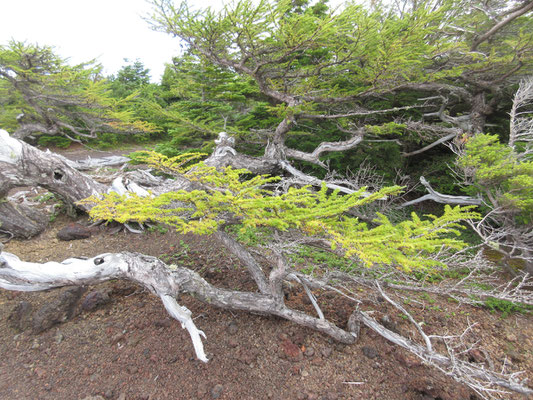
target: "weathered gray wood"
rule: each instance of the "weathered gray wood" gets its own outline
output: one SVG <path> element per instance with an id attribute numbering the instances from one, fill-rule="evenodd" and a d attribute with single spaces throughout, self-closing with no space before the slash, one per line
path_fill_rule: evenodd
<path id="1" fill-rule="evenodd" d="M 200 338 L 204 334 L 197 330 L 187 309 L 176 304 L 174 299 L 181 293 L 189 293 L 199 300 L 208 304 L 226 309 L 247 311 L 267 315 L 275 315 L 324 333 L 343 343 L 353 343 L 356 339 L 356 335 L 340 328 L 326 320 L 310 316 L 306 313 L 288 308 L 283 303 L 283 298 L 269 294 L 236 291 L 218 288 L 210 284 L 197 273 L 184 267 L 168 266 L 157 258 L 135 253 L 123 253 L 106 253 L 90 259 L 71 258 L 60 262 L 50 262 L 42 264 L 21 261 L 17 256 L 7 253 L 0 253 L 0 287 L 8 290 L 29 291 L 38 291 L 70 285 L 89 285 L 116 278 L 131 280 L 145 287 L 162 299 L 168 311 L 187 328 L 194 343 L 197 357 L 203 361 L 207 361 Z M 274 292 L 279 288 L 275 285 Z"/>
<path id="2" fill-rule="evenodd" d="M 403 203 L 401 207 L 405 207 L 416 204 L 420 202 L 428 200 L 432 200 L 436 202 L 444 204 L 467 205 L 480 205 L 484 203 L 480 198 L 476 198 L 468 196 L 460 196 L 446 195 L 438 192 L 434 190 L 426 179 L 421 175 L 420 180 L 421 184 L 426 187 L 429 193 L 421 197 L 411 201 Z"/>
<path id="3" fill-rule="evenodd" d="M 30 238 L 39 234 L 46 228 L 48 220 L 48 216 L 38 210 L 23 204 L 14 204 L 7 201 L 0 200 L 0 233 L 4 232 L 17 237 Z"/>
<path id="4" fill-rule="evenodd" d="M 76 202 L 92 195 L 105 192 L 107 187 L 95 181 L 91 178 L 71 167 L 63 158 L 48 152 L 44 152 L 28 144 L 13 138 L 5 130 L 0 130 L 0 196 L 5 196 L 10 189 L 23 186 L 40 186 L 59 196 L 66 203 L 72 205 Z M 86 210 L 87 206 L 83 206 L 79 208 Z"/>
<path id="5" fill-rule="evenodd" d="M 79 201 L 93 195 L 114 191 L 123 194 L 127 192 L 133 192 L 141 196 L 145 196 L 149 193 L 134 182 L 123 177 L 116 178 L 109 187 L 96 181 L 92 178 L 78 170 L 79 165 L 61 156 L 48 151 L 44 152 L 26 143 L 12 137 L 4 130 L 0 130 L 0 230 L 7 232 L 16 237 L 29 238 L 41 232 L 46 226 L 47 218 L 40 212 L 24 205 L 10 204 L 6 198 L 9 191 L 14 188 L 27 186 L 44 188 L 56 195 L 69 209 L 90 210 L 91 204 L 78 204 Z M 173 189 L 177 186 L 177 182 L 171 182 L 169 188 Z M 123 162 L 124 158 L 111 160 L 115 162 Z M 168 191 L 164 188 L 158 188 L 160 192 Z M 167 182 L 160 182 L 162 186 L 166 186 Z"/>

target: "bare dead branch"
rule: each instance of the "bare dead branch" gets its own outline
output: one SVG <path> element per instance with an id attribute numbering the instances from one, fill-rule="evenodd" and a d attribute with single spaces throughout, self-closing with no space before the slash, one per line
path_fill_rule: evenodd
<path id="1" fill-rule="evenodd" d="M 454 196 L 442 194 L 436 191 L 432 188 L 427 180 L 421 175 L 420 181 L 426 188 L 430 193 L 419 198 L 414 200 L 403 203 L 401 206 L 405 207 L 416 204 L 420 202 L 428 200 L 432 200 L 439 203 L 448 204 L 473 205 L 479 205 L 483 204 L 482 199 L 465 196 Z"/>

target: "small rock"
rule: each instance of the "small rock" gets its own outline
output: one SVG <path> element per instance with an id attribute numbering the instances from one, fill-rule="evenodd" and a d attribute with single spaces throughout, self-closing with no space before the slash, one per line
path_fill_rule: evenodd
<path id="1" fill-rule="evenodd" d="M 36 367 L 34 370 L 34 371 L 38 378 L 43 378 L 46 374 L 46 370 L 40 367 Z"/>
<path id="2" fill-rule="evenodd" d="M 397 353 L 396 352 L 395 357 L 399 363 L 408 368 L 411 368 L 416 367 L 422 365 L 421 361 L 417 358 L 415 356 L 400 354 L 402 353 Z"/>
<path id="3" fill-rule="evenodd" d="M 508 353 L 506 354 L 510 356 L 513 362 L 519 363 L 524 361 L 524 355 L 516 351 L 511 350 L 511 351 L 506 352 Z"/>
<path id="4" fill-rule="evenodd" d="M 123 333 L 116 333 L 111 339 L 111 344 L 114 345 L 125 340 L 125 337 Z"/>
<path id="5" fill-rule="evenodd" d="M 117 399 L 118 400 L 126 400 L 126 395 L 123 391 L 122 393 L 120 393 Z"/>
<path id="6" fill-rule="evenodd" d="M 223 385 L 219 384 L 216 384 L 211 391 L 211 395 L 213 399 L 218 399 L 221 395 L 224 389 Z"/>
<path id="7" fill-rule="evenodd" d="M 59 231 L 56 236 L 60 240 L 65 241 L 69 241 L 89 238 L 91 235 L 90 229 L 80 224 L 76 223 L 71 223 Z"/>
<path id="8" fill-rule="evenodd" d="M 315 352 L 314 348 L 310 347 L 308 347 L 307 349 L 306 347 L 305 353 L 304 351 L 305 356 L 310 357 L 314 356 Z"/>
<path id="9" fill-rule="evenodd" d="M 60 344 L 64 339 L 64 335 L 59 331 L 57 331 L 56 335 L 54 337 L 56 344 Z"/>
<path id="10" fill-rule="evenodd" d="M 301 333 L 295 333 L 292 337 L 291 339 L 293 343 L 294 343 L 300 347 L 304 344 L 305 340 L 305 335 Z"/>
<path id="11" fill-rule="evenodd" d="M 259 351 L 254 349 L 248 349 L 241 351 L 238 358 L 239 360 L 247 365 L 251 364 L 256 360 L 259 353 Z"/>
<path id="12" fill-rule="evenodd" d="M 143 353 L 144 357 L 148 359 L 150 356 L 150 350 L 149 348 L 145 348 L 143 351 Z"/>
<path id="13" fill-rule="evenodd" d="M 228 325 L 227 330 L 228 334 L 233 335 L 237 333 L 238 329 L 238 328 L 237 324 L 233 321 Z"/>
<path id="14" fill-rule="evenodd" d="M 13 309 L 8 317 L 8 320 L 12 328 L 20 332 L 26 330 L 32 326 L 32 304 L 26 301 L 21 301 Z"/>
<path id="15" fill-rule="evenodd" d="M 93 311 L 102 306 L 110 302 L 110 298 L 108 293 L 104 291 L 96 290 L 87 294 L 87 295 L 82 302 L 82 309 L 85 311 Z"/>
<path id="16" fill-rule="evenodd" d="M 228 341 L 228 345 L 233 348 L 237 347 L 239 343 L 238 342 L 235 338 L 230 338 Z"/>
<path id="17" fill-rule="evenodd" d="M 206 383 L 201 383 L 198 385 L 197 392 L 198 397 L 204 397 L 208 390 L 206 385 L 204 384 Z"/>
<path id="18" fill-rule="evenodd" d="M 288 339 L 290 337 L 285 333 L 281 333 L 278 335 L 278 339 L 282 340 L 283 341 Z"/>
<path id="19" fill-rule="evenodd" d="M 385 328 L 386 328 L 396 333 L 399 333 L 398 327 L 397 326 L 388 315 L 384 315 L 381 319 L 381 322 Z"/>
<path id="20" fill-rule="evenodd" d="M 128 373 L 132 374 L 136 374 L 138 372 L 138 368 L 134 366 L 128 366 L 127 369 Z"/>
<path id="21" fill-rule="evenodd" d="M 333 348 L 331 347 L 326 347 L 321 350 L 322 355 L 326 358 L 330 357 L 333 351 Z"/>
<path id="22" fill-rule="evenodd" d="M 150 360 L 155 363 L 157 363 L 158 359 L 158 357 L 154 354 L 150 356 Z"/>
<path id="23" fill-rule="evenodd" d="M 322 358 L 318 357 L 316 357 L 310 362 L 314 365 L 322 365 L 323 363 L 323 362 Z"/>
<path id="24" fill-rule="evenodd" d="M 172 364 L 177 362 L 179 359 L 178 355 L 174 355 L 170 356 L 170 357 L 167 362 L 169 363 L 167 364 Z"/>
<path id="25" fill-rule="evenodd" d="M 308 371 L 304 369 L 304 370 L 301 371 L 301 375 L 302 377 L 306 377 L 309 376 L 309 372 Z"/>
<path id="26" fill-rule="evenodd" d="M 308 398 L 307 394 L 302 392 L 298 392 L 296 395 L 296 399 L 299 400 L 306 400 Z"/>
<path id="27" fill-rule="evenodd" d="M 296 362 L 300 361 L 303 359 L 303 355 L 300 348 L 289 339 L 285 339 L 281 344 L 281 349 L 282 353 L 289 361 Z"/>
<path id="28" fill-rule="evenodd" d="M 32 349 L 34 350 L 39 348 L 40 346 L 40 344 L 37 338 L 36 337 L 33 341 L 31 348 Z"/>
<path id="29" fill-rule="evenodd" d="M 76 287 L 74 288 L 69 288 L 64 291 L 57 297 L 51 301 L 45 304 L 33 314 L 32 321 L 32 330 L 34 334 L 40 333 L 59 323 L 66 321 L 74 317 L 79 312 L 78 305 L 79 300 L 86 289 L 82 287 Z"/>
<path id="30" fill-rule="evenodd" d="M 367 357 L 367 358 L 372 359 L 376 358 L 378 355 L 378 353 L 376 349 L 372 347 L 368 346 L 363 346 L 362 349 L 363 354 Z"/>
<path id="31" fill-rule="evenodd" d="M 300 365 L 296 364 L 291 367 L 289 371 L 291 375 L 300 375 L 302 368 Z"/>

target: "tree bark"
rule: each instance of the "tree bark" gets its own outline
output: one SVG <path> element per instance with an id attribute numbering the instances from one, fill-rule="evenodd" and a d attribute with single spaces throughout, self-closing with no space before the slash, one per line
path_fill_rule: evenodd
<path id="1" fill-rule="evenodd" d="M 0 196 L 5 196 L 10 189 L 23 186 L 40 186 L 61 197 L 62 201 L 73 206 L 76 202 L 92 195 L 105 192 L 107 187 L 95 181 L 90 177 L 78 171 L 69 165 L 66 159 L 49 152 L 44 152 L 19 140 L 10 137 L 6 131 L 0 130 Z M 77 206 L 83 210 L 87 210 L 89 206 Z"/>
<path id="2" fill-rule="evenodd" d="M 47 227 L 48 218 L 45 214 L 37 210 L 23 204 L 13 204 L 5 200 L 0 199 L 0 233 L 5 233 L 10 235 L 13 237 L 21 237 L 27 239 L 39 234 Z"/>
<path id="3" fill-rule="evenodd" d="M 15 205 L 9 204 L 6 198 L 9 191 L 14 188 L 23 186 L 42 187 L 55 194 L 69 207 L 87 211 L 91 207 L 87 205 L 77 205 L 76 202 L 92 195 L 105 192 L 107 187 L 95 181 L 90 177 L 74 169 L 66 158 L 48 152 L 44 152 L 28 144 L 13 138 L 5 130 L 0 130 L 0 230 L 17 237 L 29 238 L 41 232 L 46 226 L 46 217 L 37 211 L 23 205 Z"/>

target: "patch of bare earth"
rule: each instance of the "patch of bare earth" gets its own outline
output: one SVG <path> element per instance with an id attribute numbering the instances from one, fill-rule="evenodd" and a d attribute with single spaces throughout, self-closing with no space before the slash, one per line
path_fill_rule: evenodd
<path id="1" fill-rule="evenodd" d="M 113 281 L 87 289 L 84 295 L 96 291 L 108 293 L 110 301 L 94 311 L 82 311 L 73 318 L 39 334 L 15 331 L 7 317 L 21 301 L 29 301 L 36 309 L 57 299 L 63 289 L 41 293 L 22 293 L 0 290 L 0 350 L 1 356 L 0 399 L 83 399 L 89 396 L 101 396 L 105 399 L 454 399 L 469 399 L 471 392 L 438 372 L 423 365 L 413 356 L 365 329 L 356 345 L 347 346 L 335 343 L 325 336 L 277 318 L 231 312 L 211 307 L 184 295 L 180 302 L 191 309 L 198 325 L 207 335 L 206 347 L 210 361 L 205 364 L 195 359 L 190 339 L 179 323 L 169 318 L 160 301 L 142 288 L 126 282 Z M 107 252 L 133 251 L 161 257 L 166 261 L 183 263 L 198 271 L 212 283 L 229 288 L 250 290 L 254 287 L 245 270 L 221 248 L 208 238 L 153 232 L 141 235 L 128 233 L 111 234 L 107 229 L 96 229 L 91 238 L 63 243 L 55 238 L 57 231 L 70 221 L 60 219 L 40 237 L 27 241 L 10 241 L 4 249 L 28 261 L 43 262 L 77 256 L 93 256 Z M 425 332 L 457 333 L 474 321 L 478 323 L 472 331 L 478 347 L 491 355 L 490 362 L 483 352 L 472 353 L 477 362 L 500 366 L 505 362 L 510 368 L 526 370 L 529 378 L 533 378 L 533 322 L 531 316 L 515 315 L 504 318 L 481 309 L 464 307 L 438 299 L 422 299 L 417 295 L 405 294 L 420 305 L 412 310 L 416 319 L 425 321 Z M 330 292 L 317 293 L 326 316 L 341 325 L 345 324 L 353 306 Z M 417 336 L 400 314 L 381 301 L 370 297 L 363 305 L 363 309 L 374 309 L 377 318 L 387 315 L 394 328 L 407 335 Z M 291 305 L 312 313 L 312 307 L 301 292 L 293 291 L 288 300 Z"/>

